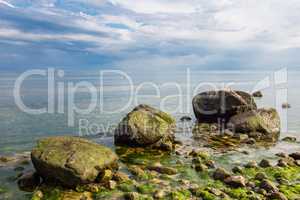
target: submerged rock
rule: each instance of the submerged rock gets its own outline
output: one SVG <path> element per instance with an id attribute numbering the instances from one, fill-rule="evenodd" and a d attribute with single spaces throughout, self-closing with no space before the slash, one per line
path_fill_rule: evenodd
<path id="1" fill-rule="evenodd" d="M 170 115 L 166 113 L 151 107 L 147 105 L 139 105 L 130 112 L 122 121 L 119 125 L 115 132 L 114 136 L 116 145 L 123 145 L 134 146 L 149 147 L 158 148 L 166 150 L 171 150 L 174 139 L 174 131 L 176 124 L 175 120 Z"/>
<path id="2" fill-rule="evenodd" d="M 69 187 L 73 187 L 80 184 L 90 183 L 96 181 L 98 175 L 106 169 L 113 169 L 117 167 L 117 155 L 109 149 L 103 146 L 78 137 L 60 136 L 62 137 L 52 137 L 43 139 L 38 142 L 37 147 L 33 149 L 31 155 L 33 164 L 38 173 L 44 180 L 51 181 L 53 180 L 58 181 L 63 185 Z"/>
<path id="3" fill-rule="evenodd" d="M 34 171 L 29 171 L 25 173 L 18 179 L 18 185 L 21 190 L 30 192 L 34 191 L 36 187 L 40 185 L 41 180 L 37 173 Z"/>
<path id="4" fill-rule="evenodd" d="M 233 187 L 244 187 L 246 186 L 246 182 L 244 177 L 242 176 L 230 176 L 228 177 L 223 181 L 227 184 Z"/>
<path id="5" fill-rule="evenodd" d="M 295 160 L 300 160 L 300 152 L 297 152 L 289 154 L 289 156 Z"/>
<path id="6" fill-rule="evenodd" d="M 227 122 L 232 116 L 237 114 L 241 109 L 252 110 L 256 110 L 257 107 L 252 96 L 245 92 L 240 91 L 224 90 L 218 91 L 212 91 L 204 92 L 199 94 L 194 97 L 192 102 L 194 111 L 196 117 L 199 122 L 206 122 L 210 123 L 215 122 L 215 123 L 224 120 Z"/>
<path id="7" fill-rule="evenodd" d="M 288 103 L 283 103 L 282 106 L 282 108 L 286 109 L 291 108 L 291 105 Z"/>
<path id="8" fill-rule="evenodd" d="M 180 121 L 191 121 L 193 119 L 189 116 L 184 116 L 180 118 Z"/>
<path id="9" fill-rule="evenodd" d="M 235 132 L 243 133 L 247 133 L 251 137 L 255 137 L 256 135 L 258 140 L 277 141 L 278 138 L 280 133 L 280 119 L 278 114 L 276 110 L 274 109 L 260 109 L 256 111 L 250 111 L 241 113 L 234 116 L 229 120 L 228 126 L 232 128 Z M 255 135 L 250 133 L 256 133 L 254 132 L 262 133 L 261 134 L 257 134 Z"/>
<path id="10" fill-rule="evenodd" d="M 286 138 L 285 136 L 282 140 L 282 141 L 289 142 L 296 142 L 297 140 L 297 138 L 296 137 L 288 136 Z"/>
<path id="11" fill-rule="evenodd" d="M 263 97 L 263 95 L 261 91 L 257 91 L 253 93 L 252 96 L 254 97 L 258 97 L 259 98 Z"/>
<path id="12" fill-rule="evenodd" d="M 263 168 L 272 167 L 272 165 L 270 161 L 266 159 L 265 159 L 261 160 L 261 162 L 259 164 L 259 166 Z"/>
<path id="13" fill-rule="evenodd" d="M 230 173 L 224 169 L 222 168 L 218 168 L 214 171 L 213 176 L 213 178 L 216 180 L 218 180 L 225 181 L 223 180 L 227 178 L 230 177 Z"/>

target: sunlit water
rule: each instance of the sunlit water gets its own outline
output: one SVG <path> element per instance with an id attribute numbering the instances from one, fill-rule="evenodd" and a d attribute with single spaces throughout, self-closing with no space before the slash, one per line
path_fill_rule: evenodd
<path id="1" fill-rule="evenodd" d="M 13 73 L 1 72 L 0 77 L 0 154 L 13 154 L 17 152 L 30 151 L 37 139 L 47 136 L 60 135 L 79 135 L 83 133 L 96 141 L 113 147 L 112 137 L 93 136 L 97 133 L 112 132 L 114 127 L 136 104 L 145 103 L 165 110 L 175 116 L 178 121 L 181 116 L 188 115 L 194 118 L 191 102 L 194 93 L 215 88 L 220 88 L 225 85 L 235 89 L 251 92 L 257 87 L 263 87 L 264 98 L 256 100 L 259 107 L 276 107 L 281 115 L 284 132 L 280 136 L 294 136 L 300 139 L 298 132 L 300 128 L 300 105 L 299 100 L 300 92 L 298 88 L 300 84 L 300 72 L 288 72 L 287 82 L 274 79 L 274 72 L 232 71 L 228 72 L 216 71 L 199 71 L 191 70 L 189 77 L 186 70 L 164 71 L 153 73 L 142 73 L 126 72 L 133 81 L 133 91 L 128 85 L 128 79 L 116 74 L 111 74 L 104 77 L 103 82 L 100 81 L 100 71 L 66 71 L 63 78 L 57 77 L 55 84 L 64 84 L 65 88 L 63 92 L 55 90 L 55 109 L 53 113 L 34 115 L 23 112 L 16 104 L 13 92 L 16 78 L 22 73 Z M 68 109 L 70 94 L 67 88 L 68 83 L 76 84 L 83 81 L 89 82 L 96 90 L 91 92 L 97 94 L 97 108 L 89 113 L 75 115 L 72 125 L 68 124 L 70 114 Z M 48 101 L 47 78 L 40 76 L 32 76 L 22 84 L 21 93 L 22 99 L 28 107 L 37 109 L 47 107 Z M 219 161 L 225 165 L 255 159 L 259 159 L 263 157 L 272 158 L 276 152 L 288 152 L 300 150 L 300 145 L 280 142 L 276 146 L 266 149 L 248 149 L 249 155 L 235 153 L 222 156 Z M 6 178 L 15 175 L 11 170 L 0 168 L 0 185 L 5 185 L 15 191 L 14 199 L 24 199 L 24 193 L 17 192 L 14 184 Z M 91 102 L 91 93 L 81 87 L 75 95 L 75 105 L 80 108 L 86 108 Z M 88 120 L 90 131 L 86 132 L 79 129 L 79 123 L 81 119 Z M 292 108 L 288 110 L 283 110 L 280 105 L 287 100 L 291 104 Z M 191 134 L 179 135 L 179 138 L 189 140 Z M 64 96 L 64 103 L 58 103 L 58 97 Z M 63 113 L 58 113 L 58 108 L 63 106 Z M 286 90 L 288 94 L 286 100 L 284 94 Z M 100 90 L 104 93 L 101 99 Z M 118 112 L 118 110 L 125 107 L 126 108 Z M 201 85 L 197 91 L 196 88 Z"/>

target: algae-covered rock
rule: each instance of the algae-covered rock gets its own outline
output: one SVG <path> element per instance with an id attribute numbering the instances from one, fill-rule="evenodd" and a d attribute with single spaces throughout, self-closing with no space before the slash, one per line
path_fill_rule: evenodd
<path id="1" fill-rule="evenodd" d="M 31 155 L 33 164 L 38 174 L 46 180 L 52 181 L 53 180 L 58 181 L 65 186 L 69 187 L 73 187 L 79 184 L 89 183 L 94 182 L 100 173 L 107 169 L 112 169 L 117 167 L 117 155 L 109 149 L 101 145 L 76 137 L 60 136 L 62 137 L 53 137 L 42 139 L 38 142 L 37 146 L 32 151 Z"/>
<path id="2" fill-rule="evenodd" d="M 172 144 L 174 141 L 174 136 L 175 120 L 170 115 L 166 113 L 151 107 L 147 105 L 139 105 L 130 112 L 121 122 L 115 131 L 115 135 L 114 136 L 115 140 L 115 144 L 120 145 L 136 146 L 147 147 L 151 147 L 164 149 L 168 150 L 172 149 Z"/>
<path id="3" fill-rule="evenodd" d="M 278 138 L 280 133 L 280 119 L 278 114 L 276 110 L 274 109 L 260 109 L 256 111 L 253 111 L 243 112 L 232 117 L 229 121 L 228 126 L 236 132 L 249 134 L 250 137 L 259 137 L 255 139 L 262 140 L 273 141 L 277 141 Z M 257 132 L 261 134 L 252 134 Z"/>
<path id="4" fill-rule="evenodd" d="M 223 90 L 218 91 L 212 91 L 204 92 L 199 94 L 194 97 L 192 102 L 194 111 L 196 117 L 199 122 L 207 122 L 211 123 L 214 122 L 218 122 L 222 120 L 228 121 L 231 116 L 235 115 L 238 111 L 242 109 L 251 110 L 256 110 L 257 107 L 253 98 L 250 94 L 241 91 Z"/>
<path id="5" fill-rule="evenodd" d="M 258 97 L 259 98 L 263 97 L 263 95 L 261 91 L 257 91 L 253 93 L 252 96 L 254 97 Z"/>

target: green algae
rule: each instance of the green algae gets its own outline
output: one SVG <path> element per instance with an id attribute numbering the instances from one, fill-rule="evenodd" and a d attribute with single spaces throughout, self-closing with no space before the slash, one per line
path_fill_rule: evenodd
<path id="1" fill-rule="evenodd" d="M 137 191 L 142 194 L 150 194 L 154 193 L 154 192 L 156 188 L 157 187 L 153 184 L 142 184 L 137 186 Z"/>

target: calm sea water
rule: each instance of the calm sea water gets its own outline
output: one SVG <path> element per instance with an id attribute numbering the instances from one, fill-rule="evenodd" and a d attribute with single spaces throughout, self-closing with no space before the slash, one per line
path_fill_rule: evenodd
<path id="1" fill-rule="evenodd" d="M 283 71 L 277 73 L 266 71 L 261 72 L 251 71 L 207 71 L 191 70 L 188 76 L 186 70 L 164 71 L 154 73 L 126 72 L 133 84 L 133 92 L 129 86 L 128 79 L 114 73 L 105 76 L 101 84 L 100 79 L 100 72 L 96 70 L 92 71 L 65 71 L 64 77 L 56 77 L 55 85 L 61 84 L 65 86 L 63 91 L 54 90 L 54 100 L 55 109 L 53 113 L 34 115 L 23 112 L 16 104 L 13 93 L 15 82 L 21 73 L 0 72 L 0 155 L 28 151 L 34 146 L 37 139 L 45 136 L 90 134 L 91 138 L 107 145 L 113 147 L 112 137 L 101 137 L 92 135 L 101 132 L 112 132 L 114 127 L 136 104 L 145 103 L 163 109 L 179 119 L 182 115 L 188 115 L 194 117 L 191 104 L 192 94 L 216 87 L 220 88 L 229 84 L 232 88 L 251 92 L 257 88 L 263 88 L 264 97 L 256 100 L 259 107 L 276 107 L 281 115 L 283 130 L 281 137 L 289 135 L 299 138 L 300 124 L 300 105 L 299 98 L 300 72 L 294 71 L 288 71 L 287 77 Z M 47 107 L 48 103 L 48 87 L 47 78 L 40 76 L 32 76 L 24 81 L 21 88 L 21 97 L 26 106 L 37 109 Z M 300 145 L 280 142 L 275 146 L 268 149 L 248 149 L 249 155 L 234 153 L 221 156 L 219 160 L 226 167 L 233 163 L 251 159 L 260 159 L 264 157 L 273 158 L 274 153 L 282 151 L 287 152 L 300 150 Z M 70 114 L 68 109 L 70 93 L 67 89 L 68 84 L 77 84 L 84 81 L 89 82 L 91 91 L 80 87 L 74 96 L 75 105 L 79 108 L 86 108 L 91 102 L 91 94 L 97 94 L 97 108 L 89 113 L 75 115 L 72 125 L 68 124 Z M 0 184 L 10 189 L 9 199 L 26 199 L 26 193 L 20 192 L 14 182 L 7 180 L 16 173 L 10 169 L 0 168 Z M 88 121 L 90 132 L 82 131 L 79 127 L 79 120 Z M 286 101 L 290 103 L 292 108 L 288 110 L 283 110 L 280 105 Z M 122 108 L 129 104 L 124 110 L 113 113 L 108 113 Z M 190 135 L 180 135 L 181 139 L 189 139 Z M 58 112 L 58 108 L 63 106 L 63 112 Z M 58 101 L 59 97 L 64 97 L 63 101 Z M 104 93 L 101 99 L 100 90 Z M 130 92 L 137 94 L 132 96 Z"/>

